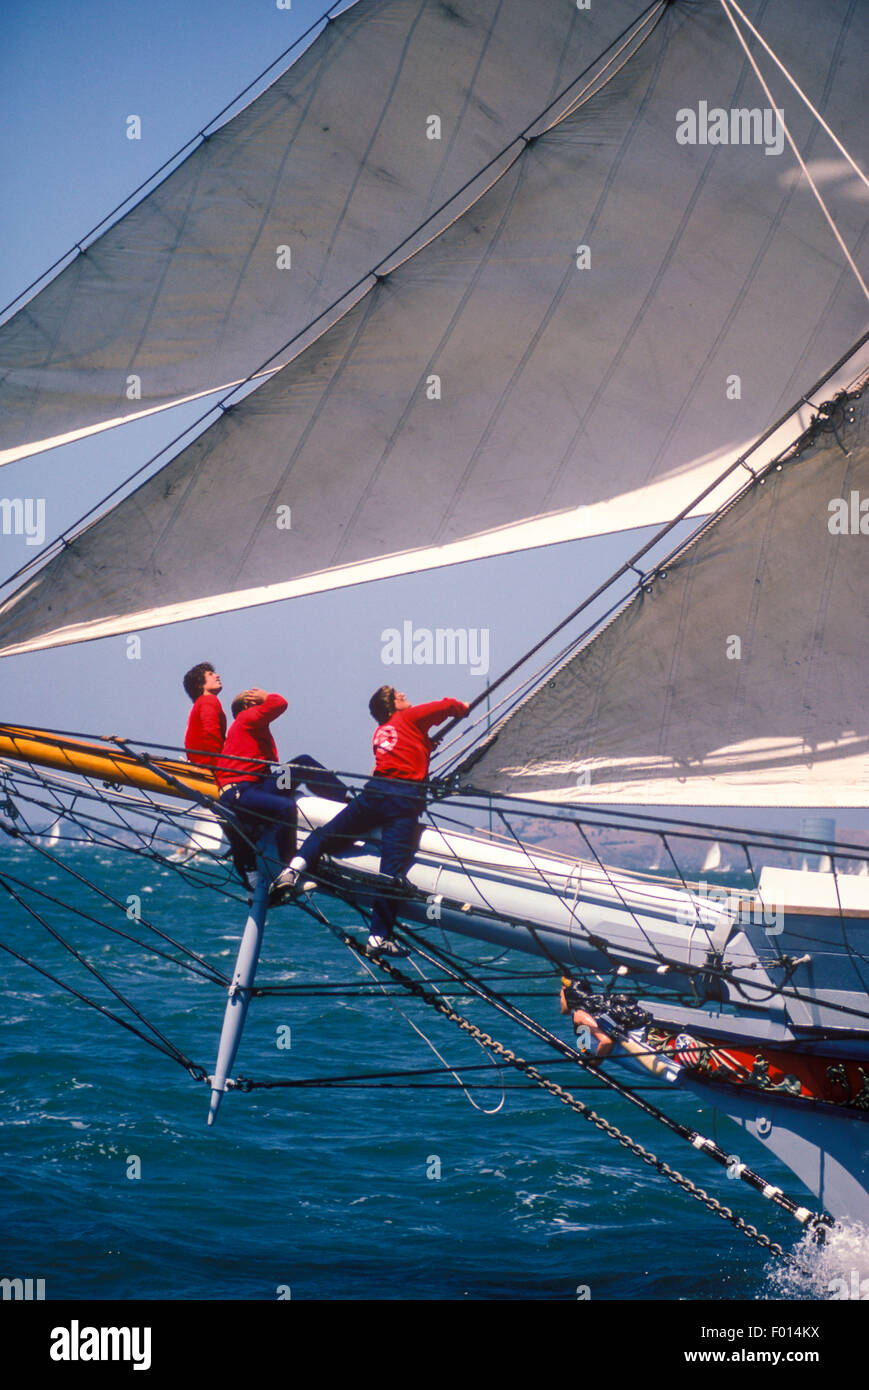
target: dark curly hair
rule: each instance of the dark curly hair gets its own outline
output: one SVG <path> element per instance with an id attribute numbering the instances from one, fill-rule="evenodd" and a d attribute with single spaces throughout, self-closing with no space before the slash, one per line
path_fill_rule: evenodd
<path id="1" fill-rule="evenodd" d="M 202 662 L 190 669 L 183 678 L 183 686 L 191 701 L 195 702 L 203 692 L 205 677 L 208 672 L 215 670 L 214 664 L 207 662 Z"/>

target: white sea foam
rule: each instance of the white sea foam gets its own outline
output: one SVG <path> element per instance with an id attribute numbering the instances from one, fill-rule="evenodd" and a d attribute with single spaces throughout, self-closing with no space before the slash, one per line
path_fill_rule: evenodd
<path id="1" fill-rule="evenodd" d="M 842 1301 L 853 1298 L 869 1300 L 869 1227 L 862 1223 L 837 1222 L 827 1233 L 823 1244 L 814 1242 L 811 1232 L 807 1232 L 791 1252 L 799 1265 L 778 1264 L 768 1272 L 769 1297 L 789 1299 L 814 1299 L 826 1301 Z"/>

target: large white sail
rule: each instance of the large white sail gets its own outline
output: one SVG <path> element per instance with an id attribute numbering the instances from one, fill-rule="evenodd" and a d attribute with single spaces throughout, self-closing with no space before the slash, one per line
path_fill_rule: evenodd
<path id="1" fill-rule="evenodd" d="M 509 716 L 468 777 L 475 786 L 553 801 L 739 806 L 865 806 L 869 795 L 869 719 L 867 715 L 865 654 L 869 647 L 869 404 L 865 394 L 828 430 L 750 488 L 601 632 Z"/>
<path id="2" fill-rule="evenodd" d="M 0 463 L 245 378 L 342 297 L 508 144 L 649 5 L 647 0 L 614 0 L 585 14 L 563 2 L 528 5 L 526 0 L 458 0 L 448 5 L 406 0 L 361 0 L 329 23 L 299 60 L 250 105 L 204 140 L 148 197 L 92 243 L 0 329 L 0 410 L 4 420 Z M 441 139 L 430 139 L 432 116 L 441 122 Z"/>
<path id="3" fill-rule="evenodd" d="M 672 518 L 738 450 L 768 427 L 859 337 L 866 324 L 866 298 L 798 168 L 723 10 L 716 4 L 652 9 L 647 27 L 614 48 L 591 88 L 585 76 L 534 127 L 535 134 L 476 187 L 474 205 L 409 258 L 396 257 L 353 307 L 270 381 L 239 404 L 114 511 L 87 528 L 0 609 L 0 650 L 9 653 L 173 621 L 477 556 Z M 763 5 L 763 32 L 860 161 L 867 143 L 863 69 L 852 55 L 867 49 L 869 10 L 838 0 L 813 15 L 812 42 L 794 23 L 790 3 Z M 865 260 L 866 189 L 777 71 L 776 100 L 848 247 Z M 570 63 L 547 42 L 538 51 L 533 25 L 522 54 L 531 69 L 550 63 L 550 93 L 561 91 Z M 449 59 L 434 49 L 426 57 L 426 90 L 436 90 Z M 790 429 L 793 438 L 807 423 L 809 407 Z"/>

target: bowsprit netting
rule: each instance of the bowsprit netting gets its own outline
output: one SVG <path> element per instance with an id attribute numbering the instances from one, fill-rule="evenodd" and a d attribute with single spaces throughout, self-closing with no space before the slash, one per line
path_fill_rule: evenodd
<path id="1" fill-rule="evenodd" d="M 806 1003 L 812 999 L 800 977 L 800 956 L 783 950 L 775 933 L 766 934 L 759 956 L 734 968 L 710 942 L 700 965 L 667 950 L 649 929 L 644 910 L 660 885 L 679 885 L 703 935 L 697 878 L 713 846 L 728 862 L 725 871 L 706 873 L 714 892 L 748 895 L 760 920 L 767 920 L 759 864 L 797 867 L 811 855 L 829 854 L 830 847 L 804 837 L 709 826 L 706 830 L 676 818 L 651 818 L 625 812 L 566 812 L 504 798 L 463 796 L 431 801 L 426 823 L 451 847 L 452 857 L 478 895 L 473 917 L 503 922 L 511 917 L 492 901 L 492 869 L 486 854 L 491 847 L 513 851 L 523 877 L 555 897 L 568 893 L 567 926 L 560 949 L 553 950 L 551 936 L 516 916 L 511 923 L 524 934 L 516 943 L 560 972 L 572 965 L 587 968 L 593 956 L 600 977 L 633 975 L 638 988 L 653 985 L 686 1004 L 718 995 L 728 983 L 740 1001 L 755 1006 L 775 996 Z M 5 875 L 22 911 L 45 915 L 53 907 L 74 916 L 79 912 L 111 934 L 225 986 L 226 975 L 169 932 L 107 888 L 90 881 L 81 864 L 69 862 L 63 851 L 91 849 L 158 866 L 239 920 L 248 892 L 234 874 L 213 794 L 181 802 L 185 789 L 174 772 L 164 771 L 163 793 L 25 763 L 2 763 L 0 827 L 54 871 L 68 875 L 91 895 L 90 907 L 78 909 L 35 886 L 33 873 Z M 586 901 L 588 888 L 608 892 L 637 930 L 629 952 L 590 923 Z M 833 850 L 834 882 L 868 873 L 869 851 L 853 844 Z M 840 902 L 840 939 L 860 990 L 866 991 L 869 964 L 861 942 L 850 937 Z M 358 897 L 360 879 L 343 877 L 340 859 L 323 873 L 322 886 L 353 901 Z M 869 1011 L 861 1005 L 842 1000 L 831 1004 L 845 1027 L 865 1024 Z M 143 768 L 160 768 L 146 746 L 123 742 L 123 749 Z M 802 954 L 823 945 L 810 924 L 799 935 Z M 428 909 L 428 920 L 445 941 L 438 911 Z"/>

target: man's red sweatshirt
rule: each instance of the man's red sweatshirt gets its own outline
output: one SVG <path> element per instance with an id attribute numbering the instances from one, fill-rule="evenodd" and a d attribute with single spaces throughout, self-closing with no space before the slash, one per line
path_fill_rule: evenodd
<path id="1" fill-rule="evenodd" d="M 388 721 L 378 727 L 373 736 L 376 774 L 420 782 L 427 778 L 433 744 L 428 735 L 428 730 L 441 723 L 449 716 L 463 716 L 468 708 L 463 702 L 453 699 L 445 699 L 412 707 L 395 712 Z"/>
<path id="2" fill-rule="evenodd" d="M 211 693 L 203 693 L 193 704 L 188 720 L 184 742 L 188 763 L 213 768 L 216 758 L 223 748 L 227 725 L 226 717 L 218 697 Z"/>
<path id="3" fill-rule="evenodd" d="M 269 724 L 288 709 L 288 702 L 278 694 L 270 693 L 262 703 L 244 710 L 238 715 L 229 729 L 219 763 L 214 769 L 215 778 L 221 787 L 234 782 L 256 782 L 269 775 L 268 764 L 280 761 Z"/>

